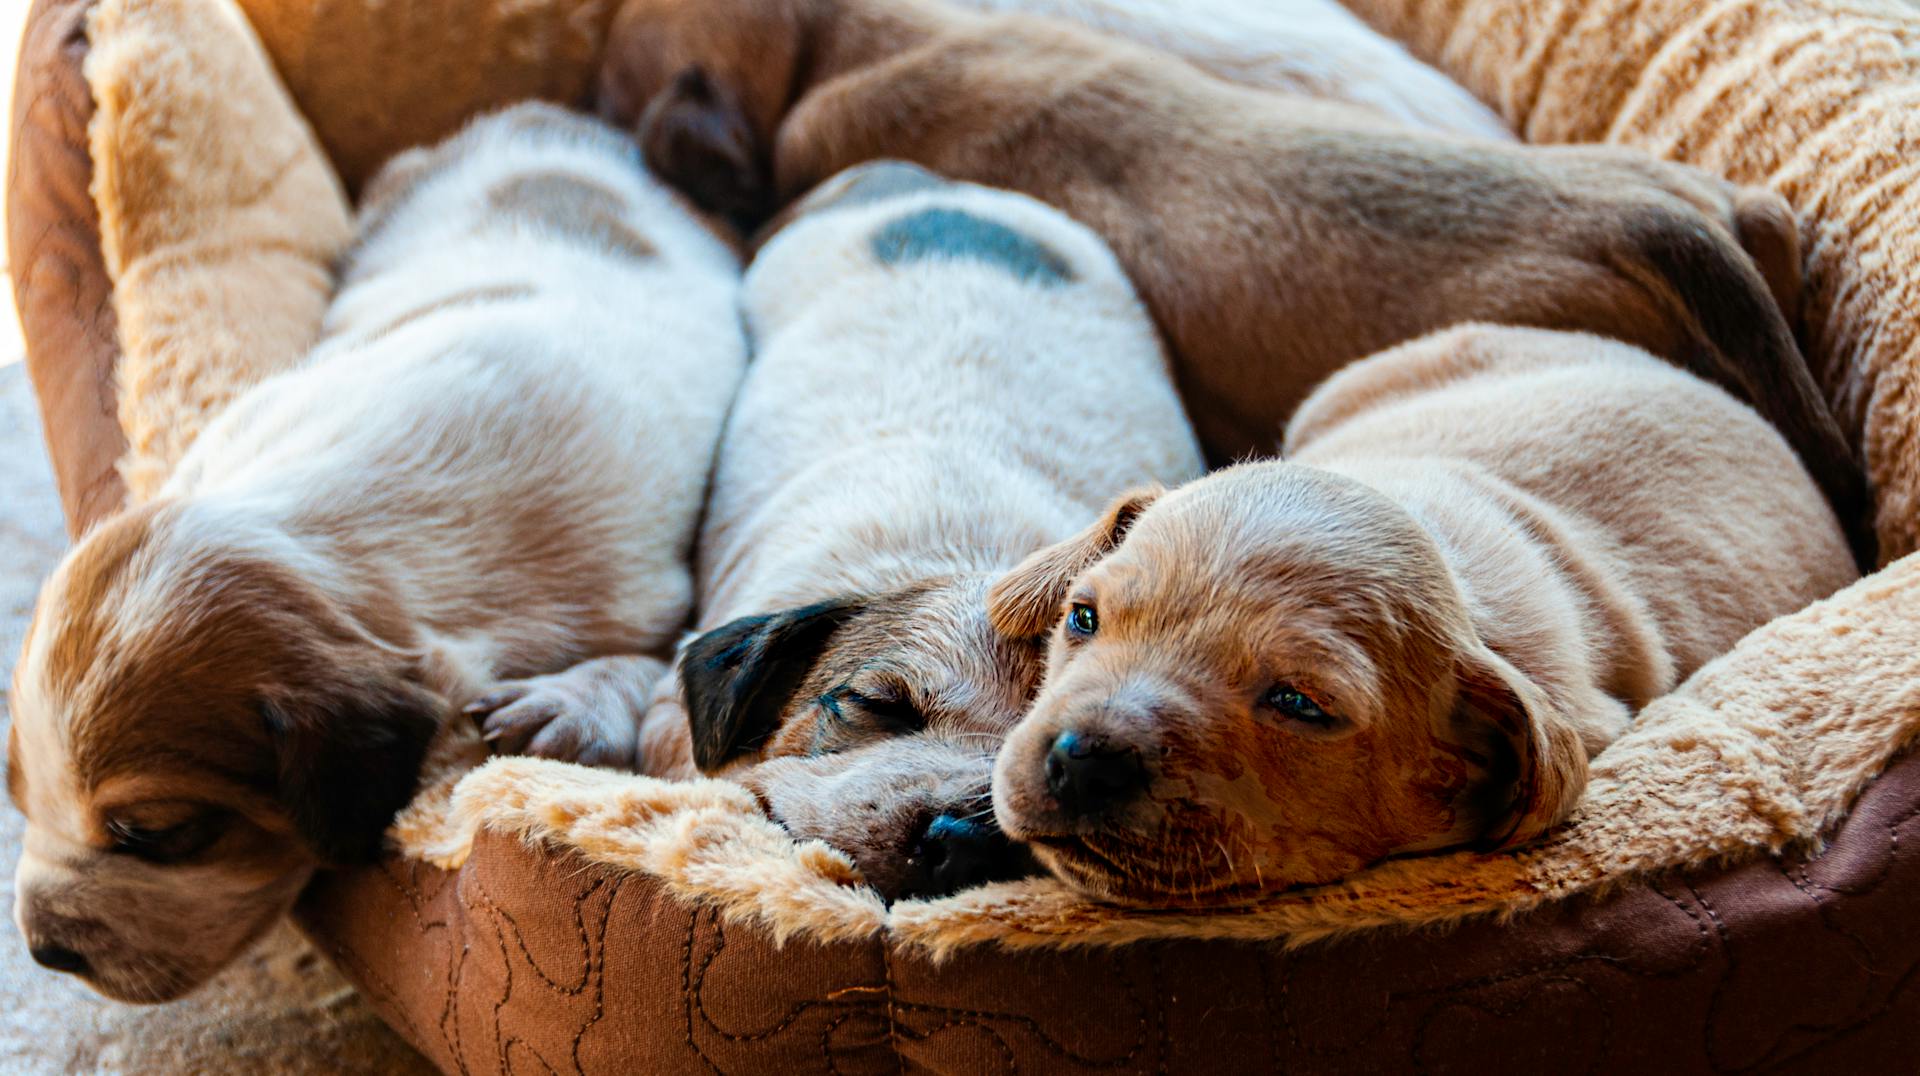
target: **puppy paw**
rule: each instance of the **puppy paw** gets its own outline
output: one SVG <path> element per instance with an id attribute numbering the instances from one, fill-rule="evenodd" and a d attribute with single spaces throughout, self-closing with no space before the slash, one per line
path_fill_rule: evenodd
<path id="1" fill-rule="evenodd" d="M 467 705 L 464 710 L 480 727 L 482 737 L 496 755 L 523 754 L 621 770 L 633 768 L 639 725 L 653 684 L 665 669 L 664 663 L 648 657 L 624 656 L 590 660 L 559 673 L 500 683 Z"/>

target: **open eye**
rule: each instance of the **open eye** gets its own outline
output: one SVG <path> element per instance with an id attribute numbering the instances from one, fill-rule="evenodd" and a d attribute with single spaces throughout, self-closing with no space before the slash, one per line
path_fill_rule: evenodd
<path id="1" fill-rule="evenodd" d="M 1330 731 L 1342 725 L 1341 719 L 1325 710 L 1314 698 L 1290 683 L 1282 682 L 1272 687 L 1262 699 L 1263 704 L 1285 718 L 1315 730 Z"/>
<path id="2" fill-rule="evenodd" d="M 205 850 L 225 832 L 230 816 L 220 811 L 203 811 L 175 824 L 157 827 L 122 818 L 108 819 L 106 828 L 114 843 L 111 849 L 112 853 L 129 855 L 150 862 L 163 864 L 177 862 L 191 857 Z"/>
<path id="3" fill-rule="evenodd" d="M 1090 637 L 1098 630 L 1098 616 L 1091 604 L 1075 603 L 1071 607 L 1066 619 L 1066 626 L 1069 633 L 1081 637 Z"/>

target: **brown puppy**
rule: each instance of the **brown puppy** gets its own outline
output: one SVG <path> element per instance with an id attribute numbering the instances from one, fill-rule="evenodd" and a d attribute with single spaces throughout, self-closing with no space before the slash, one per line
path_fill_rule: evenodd
<path id="1" fill-rule="evenodd" d="M 244 392 L 194 441 L 153 501 L 103 521 L 70 552 L 43 589 L 14 678 L 7 789 L 28 820 L 16 884 L 15 918 L 35 960 L 123 1001 L 167 1001 L 205 981 L 278 920 L 317 868 L 373 860 L 394 813 L 411 799 L 428 742 L 451 711 L 497 678 L 543 673 L 595 654 L 651 653 L 655 676 L 690 608 L 689 557 L 712 446 L 747 354 L 734 314 L 740 273 L 736 258 L 669 189 L 645 173 L 629 140 L 585 117 L 527 104 L 483 118 L 441 145 L 401 155 L 367 191 L 356 244 L 318 345 L 301 364 Z M 554 755 L 611 740 L 626 765 L 636 732 L 626 726 L 560 721 L 519 729 L 515 746 Z"/>
<path id="2" fill-rule="evenodd" d="M 602 88 L 602 111 L 620 124 L 638 123 L 650 164 L 697 199 L 744 220 L 758 219 L 843 167 L 878 157 L 900 157 L 952 176 L 1021 191 L 1058 206 L 1108 239 L 1169 339 L 1184 397 L 1212 460 L 1268 451 L 1309 389 L 1350 360 L 1449 325 L 1472 320 L 1586 331 L 1635 343 L 1751 402 L 1788 437 L 1853 535 L 1862 563 L 1871 561 L 1864 480 L 1780 313 L 1797 305 L 1798 257 L 1795 227 L 1782 199 L 1619 148 L 1530 147 L 1421 134 L 1358 107 L 1231 86 L 1167 55 L 1047 19 L 970 13 L 928 0 L 627 0 L 614 24 Z"/>
<path id="3" fill-rule="evenodd" d="M 1757 626 L 1844 586 L 1855 574 L 1836 520 L 1777 433 L 1728 395 L 1635 349 L 1591 336 L 1463 326 L 1353 365 L 1306 401 L 1288 434 L 1292 460 L 1237 465 L 1164 495 L 1126 497 L 1079 538 L 1038 554 L 996 586 L 989 603 L 997 628 L 1028 638 L 1056 623 L 1044 687 L 996 761 L 995 808 L 1008 834 L 1030 841 L 1055 873 L 1105 897 L 1140 901 L 1218 902 L 1286 886 L 1330 881 L 1387 856 L 1460 845 L 1503 847 L 1534 838 L 1564 818 L 1584 790 L 1588 759 L 1623 731 L 1636 711 Z"/>

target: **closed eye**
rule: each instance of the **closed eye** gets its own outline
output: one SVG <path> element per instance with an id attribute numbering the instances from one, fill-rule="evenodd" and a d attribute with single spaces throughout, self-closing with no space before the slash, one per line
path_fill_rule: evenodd
<path id="1" fill-rule="evenodd" d="M 866 694 L 845 686 L 840 693 L 843 699 L 854 704 L 873 718 L 902 731 L 918 731 L 927 727 L 927 717 L 910 698 L 904 695 L 880 694 Z"/>
<path id="2" fill-rule="evenodd" d="M 105 826 L 114 842 L 110 851 L 158 864 L 176 863 L 203 852 L 224 834 L 232 817 L 224 812 L 208 811 L 177 824 L 162 828 L 147 828 L 119 819 L 110 819 Z"/>

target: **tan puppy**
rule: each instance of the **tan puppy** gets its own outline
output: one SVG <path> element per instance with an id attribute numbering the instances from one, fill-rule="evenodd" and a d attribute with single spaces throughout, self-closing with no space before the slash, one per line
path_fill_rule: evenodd
<path id="1" fill-rule="evenodd" d="M 1041 647 L 998 639 L 985 615 L 986 588 L 1031 551 L 1072 534 L 1088 515 L 1129 484 L 1197 476 L 1201 459 L 1151 323 L 1112 256 L 1094 234 L 1027 197 L 948 182 L 904 164 L 856 169 L 802 203 L 753 261 L 743 291 L 755 357 L 727 425 L 700 540 L 700 637 L 688 644 L 647 723 L 641 758 L 648 773 L 723 772 L 743 779 L 797 836 L 822 838 L 848 852 L 886 897 L 931 895 L 1032 868 L 998 833 L 986 808 L 991 758 L 1038 684 Z M 538 696 L 546 706 L 620 711 L 631 698 L 606 677 L 565 674 Z"/>
<path id="2" fill-rule="evenodd" d="M 1637 344 L 1753 403 L 1794 445 L 1870 561 L 1865 482 L 1780 313 L 1797 305 L 1798 255 L 1794 225 L 1782 199 L 1619 148 L 1529 147 L 1416 133 L 1362 107 L 1233 86 L 1163 54 L 1051 20 L 967 12 L 930 0 L 627 0 L 614 24 L 601 96 L 605 115 L 637 125 L 654 168 L 708 206 L 752 220 L 850 164 L 883 156 L 908 159 L 947 175 L 1022 191 L 1063 209 L 1107 238 L 1169 338 L 1181 389 L 1210 458 L 1219 462 L 1271 450 L 1292 411 L 1313 386 L 1351 360 L 1445 326 L 1471 320 L 1587 331 Z"/>
<path id="3" fill-rule="evenodd" d="M 1167 494 L 1125 497 L 1082 536 L 1034 556 L 993 590 L 993 621 L 1012 638 L 1031 638 L 1056 623 L 1043 690 L 997 759 L 993 801 L 1007 833 L 1032 843 L 1055 873 L 1107 898 L 1154 902 L 1223 902 L 1290 885 L 1329 882 L 1386 856 L 1463 845 L 1497 848 L 1532 839 L 1564 818 L 1584 790 L 1588 759 L 1623 731 L 1636 711 L 1757 626 L 1844 586 L 1856 576 L 1836 520 L 1782 439 L 1743 404 L 1633 348 L 1589 336 L 1466 326 L 1367 359 L 1336 376 L 1304 404 L 1289 433 L 1290 460 L 1237 465 Z"/>
<path id="4" fill-rule="evenodd" d="M 320 344 L 300 367 L 260 383 L 208 426 L 153 501 L 105 521 L 76 546 L 43 590 L 15 676 L 8 790 L 28 819 L 14 915 L 36 959 L 123 1001 L 177 997 L 219 970 L 283 913 L 317 866 L 372 858 L 394 813 L 411 797 L 424 747 L 446 714 L 495 678 L 548 671 L 596 654 L 654 652 L 657 671 L 689 612 L 692 531 L 726 404 L 744 364 L 734 255 L 642 168 L 627 138 L 554 108 L 522 107 L 482 121 L 439 148 L 402 155 L 369 190 L 355 249 Z M 571 753 L 575 742 L 617 740 L 618 731 L 564 723 L 547 727 L 532 749 Z"/>

